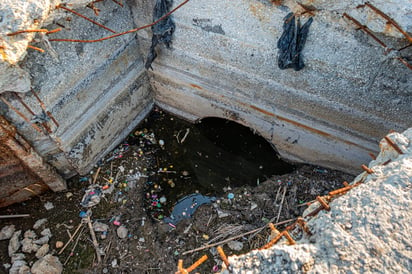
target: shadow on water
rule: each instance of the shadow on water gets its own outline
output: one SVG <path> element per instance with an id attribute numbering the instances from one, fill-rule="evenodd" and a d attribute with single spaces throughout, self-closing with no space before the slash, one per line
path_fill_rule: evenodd
<path id="1" fill-rule="evenodd" d="M 200 123 L 192 124 L 168 114 L 161 110 L 155 109 L 135 132 L 153 132 L 157 142 L 161 144 L 153 156 L 153 168 L 146 187 L 146 200 L 148 210 L 155 219 L 162 219 L 170 214 L 177 201 L 193 193 L 198 193 L 209 196 L 218 196 L 224 193 L 224 188 L 231 187 L 238 187 L 244 185 L 256 185 L 272 175 L 279 175 L 291 172 L 295 167 L 281 160 L 268 142 L 248 128 L 234 122 L 218 118 L 204 118 Z"/>

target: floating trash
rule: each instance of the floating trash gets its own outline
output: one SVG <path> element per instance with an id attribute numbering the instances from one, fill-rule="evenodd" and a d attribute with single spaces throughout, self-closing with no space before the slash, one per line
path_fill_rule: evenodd
<path id="1" fill-rule="evenodd" d="M 165 217 L 164 220 L 165 223 L 169 223 L 175 225 L 182 220 L 188 218 L 192 217 L 198 207 L 204 204 L 209 204 L 217 200 L 213 197 L 204 196 L 198 193 L 194 193 L 183 198 L 178 201 L 174 207 L 170 217 Z"/>

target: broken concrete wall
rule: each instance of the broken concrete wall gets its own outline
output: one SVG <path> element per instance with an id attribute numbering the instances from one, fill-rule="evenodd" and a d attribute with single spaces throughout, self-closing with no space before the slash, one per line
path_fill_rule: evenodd
<path id="1" fill-rule="evenodd" d="M 149 83 L 135 34 L 131 34 L 97 43 L 50 42 L 50 47 L 44 42 L 31 42 L 36 46 L 44 49 L 45 53 L 29 50 L 27 55 L 20 63 L 21 68 L 31 74 L 31 86 L 57 121 L 58 126 L 49 118 L 43 117 L 53 133 L 37 131 L 19 115 L 8 106 L 2 104 L 2 112 L 18 127 L 18 131 L 30 141 L 39 153 L 63 175 L 68 178 L 76 173 L 85 174 L 106 153 L 115 147 L 143 118 L 150 110 L 153 104 Z M 113 33 L 71 13 L 59 9 L 41 28 L 48 29 L 63 28 L 60 32 L 48 35 L 48 39 L 64 38 L 79 39 L 96 39 L 107 36 Z M 91 8 L 79 8 L 75 10 L 117 32 L 131 29 L 135 26 L 127 4 L 122 7 L 110 0 L 94 4 L 100 11 L 98 17 Z M 42 110 L 32 91 L 19 95 L 37 117 L 41 117 Z M 34 117 L 19 101 L 15 93 L 7 92 L 2 95 L 15 108 L 30 119 Z"/>
<path id="2" fill-rule="evenodd" d="M 285 158 L 335 168 L 353 173 L 358 171 L 361 164 L 369 160 L 368 152 L 375 152 L 377 141 L 391 129 L 402 130 L 411 125 L 412 118 L 412 71 L 399 61 L 384 55 L 384 49 L 364 33 L 357 31 L 354 23 L 342 16 L 346 12 L 379 32 L 379 25 L 386 26 L 386 21 L 370 11 L 369 7 L 355 8 L 363 1 L 305 1 L 306 6 L 313 10 L 314 20 L 302 55 L 306 66 L 302 71 L 280 70 L 277 65 L 277 42 L 282 33 L 283 18 L 290 12 L 304 12 L 303 8 L 294 1 L 279 1 L 283 5 L 276 5 L 270 1 L 245 0 L 237 1 L 209 1 L 191 0 L 173 14 L 176 27 L 171 51 L 160 46 L 150 75 L 156 102 L 161 106 L 194 121 L 203 117 L 214 116 L 233 120 L 257 130 L 262 136 L 271 141 Z M 404 29 L 411 30 L 410 18 L 411 8 L 407 1 L 370 1 L 396 19 Z M 151 15 L 146 11 L 152 9 L 155 1 L 129 1 L 133 7 L 133 14 L 137 25 L 144 25 L 151 22 Z M 402 34 L 391 37 L 392 33 L 381 29 L 382 37 L 390 47 L 399 48 L 409 43 Z M 138 33 L 141 44 L 142 54 L 147 54 L 151 40 L 150 28 Z M 411 56 L 411 47 L 400 52 L 405 56 Z M 301 18 L 304 23 L 308 18 L 307 14 Z M 184 1 L 173 1 L 175 6 Z"/>

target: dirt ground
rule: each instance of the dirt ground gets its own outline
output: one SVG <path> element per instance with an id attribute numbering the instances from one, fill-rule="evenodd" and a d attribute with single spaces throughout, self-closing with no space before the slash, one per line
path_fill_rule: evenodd
<path id="1" fill-rule="evenodd" d="M 209 259 L 195 270 L 201 273 L 212 273 L 220 270 L 221 260 L 216 250 L 216 243 L 259 228 L 264 228 L 258 233 L 251 233 L 242 237 L 220 244 L 227 255 L 244 253 L 252 249 L 258 248 L 265 244 L 270 234 L 270 229 L 266 227 L 269 222 L 275 223 L 295 218 L 301 215 L 307 202 L 314 200 L 317 195 L 325 195 L 328 191 L 341 187 L 343 182 L 352 180 L 353 176 L 340 172 L 308 165 L 296 165 L 291 172 L 281 175 L 274 175 L 253 185 L 235 186 L 226 185 L 216 196 L 216 201 L 199 207 L 191 218 L 184 219 L 175 226 L 164 222 L 163 218 L 170 213 L 169 205 L 174 203 L 173 198 L 161 202 L 156 193 L 177 183 L 179 178 L 183 181 L 190 177 L 190 172 L 174 169 L 173 164 L 159 170 L 158 152 L 162 150 L 162 146 L 156 138 L 156 130 L 143 127 L 137 129 L 124 142 L 97 165 L 89 175 L 73 177 L 68 183 L 69 188 L 66 192 L 58 193 L 50 192 L 23 203 L 0 209 L 0 215 L 23 214 L 31 214 L 29 218 L 0 219 L 0 229 L 6 225 L 14 224 L 16 229 L 25 231 L 31 229 L 36 220 L 47 218 L 46 226 L 51 229 L 53 235 L 50 241 L 51 254 L 57 255 L 64 266 L 64 273 L 174 273 L 177 269 L 178 260 L 183 258 L 183 266 L 187 267 L 206 254 Z M 90 231 L 87 225 L 82 222 L 81 214 L 89 214 L 92 222 L 99 222 L 108 225 L 107 233 L 95 232 L 101 253 L 101 263 L 98 262 Z M 7 253 L 8 241 L 3 239 L 0 243 L 0 272 L 8 273 L 2 264 L 11 263 Z M 55 247 L 56 241 L 70 242 L 63 252 Z M 128 230 L 124 238 L 119 238 L 117 231 L 121 225 Z M 151 180 L 159 174 L 167 176 L 157 183 Z M 89 187 L 93 185 L 94 193 L 84 198 Z M 47 210 L 44 205 L 50 201 L 55 208 Z M 27 254 L 26 258 L 29 263 L 34 261 L 34 255 Z M 70 237 L 79 226 L 80 228 L 71 241 Z M 187 252 L 205 246 L 209 247 L 193 252 Z M 94 201 L 98 203 L 90 207 L 84 207 Z M 289 224 L 278 225 L 279 229 Z M 159 111 L 158 116 L 166 115 Z"/>

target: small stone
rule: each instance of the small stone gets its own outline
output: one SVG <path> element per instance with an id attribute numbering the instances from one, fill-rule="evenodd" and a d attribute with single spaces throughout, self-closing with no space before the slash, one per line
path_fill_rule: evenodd
<path id="1" fill-rule="evenodd" d="M 34 241 L 35 245 L 36 244 L 42 245 L 48 243 L 49 239 L 50 239 L 49 236 L 45 235 L 47 236 L 44 236 L 39 239 Z"/>
<path id="2" fill-rule="evenodd" d="M 66 193 L 66 198 L 68 199 L 72 197 L 73 195 L 73 193 L 69 192 Z"/>
<path id="3" fill-rule="evenodd" d="M 117 267 L 118 263 L 117 265 L 117 259 L 113 259 L 111 263 L 111 265 L 113 268 Z"/>
<path id="4" fill-rule="evenodd" d="M 19 274 L 20 269 L 24 267 L 25 266 L 27 266 L 27 263 L 25 261 L 21 260 L 18 260 L 14 262 L 11 267 L 9 271 L 9 274 Z"/>
<path id="5" fill-rule="evenodd" d="M 19 240 L 19 238 L 22 232 L 21 230 L 14 232 L 9 242 L 8 249 L 9 258 L 10 256 L 11 258 L 13 254 L 20 248 L 21 244 Z"/>
<path id="6" fill-rule="evenodd" d="M 258 206 L 256 203 L 252 202 L 251 201 L 251 205 L 250 209 L 251 211 L 257 208 Z"/>
<path id="7" fill-rule="evenodd" d="M 229 242 L 228 243 L 228 247 L 233 250 L 238 251 L 242 250 L 243 248 L 243 243 L 239 241 L 231 241 Z"/>
<path id="8" fill-rule="evenodd" d="M 14 225 L 11 225 L 3 227 L 1 231 L 0 232 L 0 240 L 10 239 L 15 231 L 15 227 Z"/>
<path id="9" fill-rule="evenodd" d="M 36 233 L 32 230 L 27 230 L 24 234 L 24 238 L 33 239 L 37 238 L 37 237 Z"/>
<path id="10" fill-rule="evenodd" d="M 117 234 L 119 238 L 123 239 L 127 237 L 128 233 L 128 229 L 127 228 L 123 226 L 119 226 L 117 230 Z"/>
<path id="11" fill-rule="evenodd" d="M 25 254 L 21 253 L 14 253 L 11 257 L 11 263 L 14 263 L 15 261 L 22 260 L 20 261 L 25 260 Z"/>
<path id="12" fill-rule="evenodd" d="M 44 206 L 46 210 L 50 210 L 54 208 L 54 207 L 53 203 L 49 202 L 46 202 L 44 205 Z"/>
<path id="13" fill-rule="evenodd" d="M 33 226 L 33 229 L 38 229 L 42 226 L 48 221 L 46 220 L 48 219 L 45 218 L 37 220 Z"/>
<path id="14" fill-rule="evenodd" d="M 37 250 L 41 247 L 33 242 L 33 239 L 28 238 L 24 238 L 21 243 L 22 245 L 22 252 L 27 253 L 37 252 Z"/>
<path id="15" fill-rule="evenodd" d="M 37 251 L 35 255 L 37 259 L 38 258 L 39 259 L 45 256 L 49 251 L 49 244 L 45 244 L 41 246 Z"/>
<path id="16" fill-rule="evenodd" d="M 48 228 L 44 229 L 43 232 L 42 230 L 40 234 L 43 236 L 48 236 L 50 239 L 52 236 L 52 234 L 50 229 Z"/>
<path id="17" fill-rule="evenodd" d="M 166 197 L 162 196 L 159 200 L 160 203 L 165 204 L 167 200 Z"/>
<path id="18" fill-rule="evenodd" d="M 30 267 L 27 265 L 22 265 L 20 268 L 18 273 L 21 274 L 31 274 Z"/>
<path id="19" fill-rule="evenodd" d="M 59 249 L 63 247 L 64 245 L 65 244 L 61 241 L 57 241 L 55 244 L 56 248 Z"/>
<path id="20" fill-rule="evenodd" d="M 31 269 L 32 274 L 41 274 L 45 273 L 52 274 L 58 274 L 62 273 L 63 269 L 63 267 L 61 263 L 58 258 L 49 254 L 40 259 L 34 263 Z"/>

